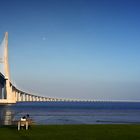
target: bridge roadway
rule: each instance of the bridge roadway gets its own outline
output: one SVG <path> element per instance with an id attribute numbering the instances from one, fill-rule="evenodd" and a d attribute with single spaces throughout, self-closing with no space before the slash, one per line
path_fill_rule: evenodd
<path id="1" fill-rule="evenodd" d="M 71 99 L 56 98 L 49 97 L 45 97 L 36 95 L 31 93 L 30 95 L 28 92 L 25 92 L 21 90 L 16 88 L 16 86 L 13 86 L 11 82 L 10 84 L 11 86 L 13 91 L 12 92 L 14 91 L 16 98 L 16 102 L 41 102 L 39 101 L 46 102 L 46 101 L 53 102 L 61 102 L 59 101 L 64 102 L 83 102 L 81 101 L 86 102 L 84 101 L 88 102 L 86 101 L 92 102 L 91 100 L 89 101 L 90 100 L 85 100 Z"/>
<path id="2" fill-rule="evenodd" d="M 70 102 L 74 102 L 87 101 L 89 100 L 85 100 L 71 99 L 65 99 L 59 98 L 45 97 L 36 95 L 31 93 L 31 94 L 22 90 L 19 89 L 10 82 L 9 84 L 10 86 L 10 93 L 12 97 L 14 102 L 12 103 L 21 102 L 41 102 L 39 101 L 44 102 L 48 101 L 51 102 L 56 102 L 61 101 L 66 102 L 64 101 Z M 0 104 L 7 104 L 10 102 L 7 100 L 7 96 L 5 95 L 6 96 L 1 96 L 5 94 L 2 93 L 4 88 L 5 88 L 5 84 L 7 79 L 5 77 L 1 72 L 0 74 Z"/>
<path id="3" fill-rule="evenodd" d="M 43 101 L 41 102 L 50 101 L 48 102 L 53 101 L 53 102 L 56 101 L 54 102 L 60 101 L 64 101 L 75 102 L 80 101 L 82 100 L 70 99 L 54 98 L 50 97 L 46 97 L 40 96 L 33 94 L 31 94 L 22 90 L 19 89 L 10 82 L 9 84 L 10 86 L 10 93 L 14 101 L 13 103 L 20 102 L 38 102 Z M 2 90 L 4 87 L 7 79 L 5 77 L 1 72 L 0 75 L 0 104 L 5 104 L 10 102 L 6 99 L 6 95 L 4 96 L 1 95 L 3 94 L 2 91 L 4 90 Z"/>

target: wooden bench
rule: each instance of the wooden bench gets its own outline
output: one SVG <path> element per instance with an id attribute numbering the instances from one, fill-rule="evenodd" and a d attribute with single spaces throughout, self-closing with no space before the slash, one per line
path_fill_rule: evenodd
<path id="1" fill-rule="evenodd" d="M 32 121 L 33 120 L 29 119 L 25 121 L 21 121 L 21 120 L 17 122 L 17 129 L 20 130 L 22 128 L 20 127 L 25 127 L 26 130 L 30 129 L 29 128 L 30 125 L 31 127 Z"/>

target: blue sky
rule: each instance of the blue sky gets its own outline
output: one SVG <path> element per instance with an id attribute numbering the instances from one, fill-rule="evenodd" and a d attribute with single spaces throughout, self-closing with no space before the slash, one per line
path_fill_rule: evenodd
<path id="1" fill-rule="evenodd" d="M 1 41 L 5 31 L 9 31 L 9 50 L 11 78 L 15 81 L 17 86 L 27 91 L 33 92 L 42 95 L 54 97 L 74 98 L 83 99 L 118 100 L 140 100 L 140 30 L 140 8 L 140 4 L 139 0 L 23 0 L 9 0 L 0 2 L 0 35 Z"/>

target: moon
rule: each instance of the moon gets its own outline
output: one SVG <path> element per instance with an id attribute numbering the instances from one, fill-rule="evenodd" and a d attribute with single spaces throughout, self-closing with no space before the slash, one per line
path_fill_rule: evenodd
<path id="1" fill-rule="evenodd" d="M 45 41 L 46 39 L 46 37 L 42 37 L 42 40 Z"/>

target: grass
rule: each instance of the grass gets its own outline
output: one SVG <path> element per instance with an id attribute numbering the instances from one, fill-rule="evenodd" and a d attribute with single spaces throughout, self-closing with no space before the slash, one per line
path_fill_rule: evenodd
<path id="1" fill-rule="evenodd" d="M 15 127 L 7 127 L 9 126 L 1 127 L 0 130 L 0 140 L 140 140 L 140 125 L 45 125 L 35 125 L 37 126 L 32 126 L 31 129 L 27 130 L 23 130 L 17 131 L 17 128 Z"/>

